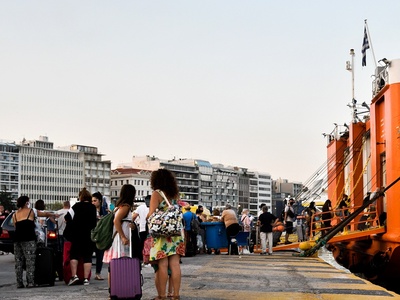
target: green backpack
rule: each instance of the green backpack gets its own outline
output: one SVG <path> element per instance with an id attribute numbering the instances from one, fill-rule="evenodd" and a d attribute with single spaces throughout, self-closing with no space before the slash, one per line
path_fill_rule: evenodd
<path id="1" fill-rule="evenodd" d="M 96 245 L 97 249 L 102 250 L 106 250 L 110 248 L 113 242 L 113 238 L 114 238 L 113 234 L 114 222 L 113 224 L 114 218 L 114 212 L 112 212 L 102 217 L 97 223 L 96 227 L 91 230 L 91 240 L 96 243 Z"/>

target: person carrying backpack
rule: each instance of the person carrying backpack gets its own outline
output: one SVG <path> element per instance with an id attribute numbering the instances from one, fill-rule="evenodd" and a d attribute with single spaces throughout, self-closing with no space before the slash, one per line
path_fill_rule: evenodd
<path id="1" fill-rule="evenodd" d="M 289 240 L 289 235 L 293 233 L 293 224 L 295 220 L 295 217 L 293 205 L 295 202 L 293 198 L 290 198 L 289 202 L 286 206 L 284 212 L 284 222 L 283 220 L 286 229 L 285 240 L 285 244 L 289 244 L 291 243 Z"/>
<path id="2" fill-rule="evenodd" d="M 189 204 L 188 204 L 183 207 L 184 210 L 183 217 L 185 227 L 185 231 L 186 251 L 185 256 L 195 256 L 197 252 L 197 233 L 199 233 L 194 230 L 193 226 L 192 220 L 197 219 L 197 216 L 189 209 L 191 209 Z"/>

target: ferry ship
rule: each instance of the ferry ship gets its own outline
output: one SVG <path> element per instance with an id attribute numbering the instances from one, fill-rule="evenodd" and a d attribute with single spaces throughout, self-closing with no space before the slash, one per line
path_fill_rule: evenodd
<path id="1" fill-rule="evenodd" d="M 400 59 L 382 59 L 373 76 L 371 102 L 360 105 L 353 99 L 349 105 L 353 110 L 353 118 L 349 124 L 337 125 L 331 133 L 327 134 L 326 190 L 327 198 L 332 201 L 331 227 L 324 229 L 324 224 L 314 218 L 310 238 L 316 245 L 302 254 L 308 256 L 324 245 L 331 251 L 335 259 L 339 264 L 369 280 L 393 290 L 400 290 L 396 285 L 400 280 L 400 118 Z M 348 196 L 347 208 L 338 207 L 344 196 Z"/>

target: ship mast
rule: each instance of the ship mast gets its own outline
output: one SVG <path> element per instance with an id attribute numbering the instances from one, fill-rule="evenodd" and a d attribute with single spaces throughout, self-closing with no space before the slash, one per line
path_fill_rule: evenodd
<path id="1" fill-rule="evenodd" d="M 350 49 L 351 61 L 352 62 L 348 61 L 346 63 L 346 70 L 350 71 L 352 75 L 352 103 L 347 105 L 352 109 L 352 121 L 353 123 L 357 123 L 357 110 L 356 105 L 357 101 L 355 99 L 355 92 L 354 73 L 354 60 L 355 54 L 354 49 Z"/>

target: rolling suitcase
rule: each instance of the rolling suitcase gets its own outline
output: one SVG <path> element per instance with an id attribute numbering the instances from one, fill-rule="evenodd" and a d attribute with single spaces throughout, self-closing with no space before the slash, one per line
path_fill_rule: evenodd
<path id="1" fill-rule="evenodd" d="M 54 265 L 55 277 L 58 277 L 59 281 L 62 281 L 63 279 L 63 249 L 61 245 L 61 237 L 60 239 L 59 232 L 58 224 L 56 221 L 55 230 L 57 237 L 57 244 L 54 250 Z"/>
<path id="2" fill-rule="evenodd" d="M 132 258 L 132 244 L 129 247 L 129 257 L 121 257 L 111 260 L 109 264 L 110 296 L 111 299 L 141 299 L 142 295 L 142 290 L 143 278 L 141 274 L 141 261 L 137 258 Z M 120 249 L 119 236 L 117 233 L 118 245 L 118 255 L 119 257 L 121 252 Z M 129 230 L 130 232 L 129 240 L 131 241 L 132 237 L 131 230 Z"/>
<path id="3" fill-rule="evenodd" d="M 35 283 L 40 286 L 45 285 L 54 286 L 55 280 L 54 257 L 54 253 L 53 249 L 47 246 L 47 228 L 45 225 L 45 245 L 37 247 L 36 254 L 35 270 L 34 279 Z"/>

